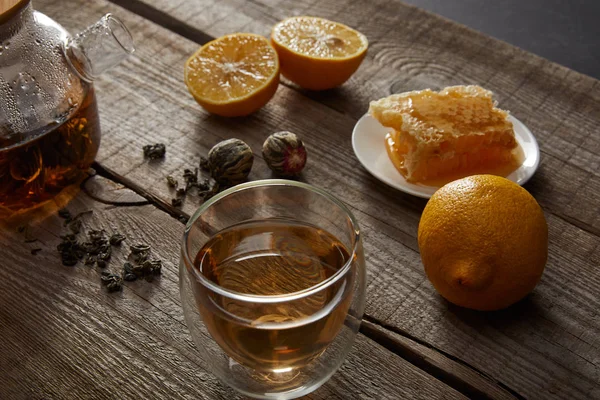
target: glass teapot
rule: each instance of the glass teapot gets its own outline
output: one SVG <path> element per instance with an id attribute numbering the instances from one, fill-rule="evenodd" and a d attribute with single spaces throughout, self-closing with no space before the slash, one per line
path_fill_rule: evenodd
<path id="1" fill-rule="evenodd" d="M 43 14 L 33 10 L 31 0 L 0 0 L 0 219 L 27 212 L 49 203 L 64 205 L 76 190 L 96 156 L 100 142 L 100 129 L 96 100 L 92 83 L 103 71 L 117 64 L 134 51 L 132 38 L 126 27 L 109 13 L 75 36 L 71 36 L 62 26 Z"/>

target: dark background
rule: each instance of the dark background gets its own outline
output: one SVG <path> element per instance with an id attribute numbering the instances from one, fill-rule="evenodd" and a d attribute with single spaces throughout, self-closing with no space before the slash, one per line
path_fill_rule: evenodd
<path id="1" fill-rule="evenodd" d="M 403 0 L 407 3 L 412 4 L 468 26 L 479 31 L 500 39 L 575 70 L 600 79 L 600 0 Z"/>

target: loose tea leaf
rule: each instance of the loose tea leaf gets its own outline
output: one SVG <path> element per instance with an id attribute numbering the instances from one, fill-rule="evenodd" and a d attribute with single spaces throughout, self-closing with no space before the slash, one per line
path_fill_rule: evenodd
<path id="1" fill-rule="evenodd" d="M 189 191 L 192 187 L 197 187 L 198 181 L 198 175 L 199 171 L 197 167 L 193 171 L 189 169 L 185 169 L 184 172 L 183 177 L 186 184 L 185 187 L 185 192 Z"/>
<path id="2" fill-rule="evenodd" d="M 198 181 L 198 170 L 196 167 L 195 171 L 193 171 L 189 169 L 185 169 L 184 172 L 183 176 L 186 183 L 194 183 Z"/>
<path id="3" fill-rule="evenodd" d="M 125 281 L 133 281 L 137 280 L 137 276 L 134 272 L 134 266 L 129 262 L 125 262 L 123 268 L 123 277 Z"/>
<path id="4" fill-rule="evenodd" d="M 164 144 L 160 143 L 155 143 L 157 144 L 150 145 L 146 145 L 143 147 L 144 157 L 153 160 L 164 158 L 166 151 L 166 147 Z"/>
<path id="5" fill-rule="evenodd" d="M 162 261 L 158 260 L 147 260 L 142 263 L 134 266 L 133 265 L 132 272 L 139 278 L 145 278 L 145 280 L 151 282 L 154 277 L 161 274 L 162 266 Z"/>
<path id="6" fill-rule="evenodd" d="M 43 250 L 40 248 L 33 248 L 35 249 L 31 249 L 31 254 L 35 256 L 36 254 Z"/>
<path id="7" fill-rule="evenodd" d="M 142 262 L 146 260 L 148 256 L 148 253 L 141 253 L 137 254 L 133 254 L 132 257 L 132 258 L 134 262 L 138 263 Z"/>
<path id="8" fill-rule="evenodd" d="M 130 262 L 126 261 L 123 266 L 123 270 L 125 274 L 128 273 L 132 273 L 133 271 L 133 266 Z"/>
<path id="9" fill-rule="evenodd" d="M 162 260 L 148 259 L 150 251 L 150 246 L 146 245 L 136 245 L 130 247 L 132 251 L 131 256 L 135 263 L 127 262 L 124 263 L 123 270 L 124 279 L 128 281 L 132 281 L 140 278 L 144 278 L 148 281 L 152 281 L 154 277 L 161 274 L 162 266 Z"/>
<path id="10" fill-rule="evenodd" d="M 142 264 L 137 264 L 133 266 L 132 271 L 137 277 L 143 277 L 145 272 L 144 273 L 144 268 Z"/>
<path id="11" fill-rule="evenodd" d="M 168 186 L 172 188 L 176 188 L 178 185 L 178 181 L 170 175 L 166 177 Z"/>
<path id="12" fill-rule="evenodd" d="M 115 281 L 108 284 L 107 287 L 108 292 L 113 292 L 122 290 L 122 281 Z"/>
<path id="13" fill-rule="evenodd" d="M 105 268 L 107 265 L 111 257 L 112 251 L 109 241 L 104 230 L 90 230 L 88 234 L 90 241 L 82 244 L 81 246 L 85 251 L 87 258 L 85 264 L 89 266 L 92 262 L 92 257 L 95 256 L 96 263 L 99 268 Z"/>
<path id="14" fill-rule="evenodd" d="M 162 261 L 160 260 L 148 260 L 143 263 L 144 270 L 146 274 L 159 275 L 161 274 L 162 266 Z"/>
<path id="15" fill-rule="evenodd" d="M 102 284 L 106 286 L 108 292 L 113 292 L 117 291 L 122 290 L 122 281 L 121 277 L 117 274 L 107 273 L 109 272 L 103 272 L 101 275 L 101 280 Z"/>
<path id="16" fill-rule="evenodd" d="M 114 246 L 120 246 L 121 244 L 126 238 L 124 235 L 118 233 L 114 233 L 110 238 L 109 241 L 110 244 Z"/>
<path id="17" fill-rule="evenodd" d="M 68 266 L 72 266 L 76 265 L 79 260 L 83 259 L 85 252 L 82 246 L 77 240 L 74 234 L 68 234 L 60 237 L 62 240 L 57 247 L 57 249 L 61 255 L 61 260 L 63 265 Z"/>
<path id="18" fill-rule="evenodd" d="M 64 210 L 60 213 L 68 224 L 71 233 L 61 236 L 61 241 L 57 246 L 63 265 L 68 266 L 75 266 L 79 261 L 84 260 L 85 265 L 95 265 L 99 268 L 106 268 L 111 257 L 113 246 L 120 246 L 126 237 L 119 233 L 114 233 L 108 238 L 106 231 L 93 229 L 87 232 L 88 241 L 80 242 L 77 238 L 82 223 L 77 218 L 88 212 L 80 213 L 73 217 L 68 211 Z M 101 271 L 101 280 L 108 292 L 121 291 L 124 281 L 134 281 L 141 277 L 149 281 L 161 273 L 162 265 L 161 260 L 149 260 L 151 247 L 146 244 L 137 244 L 129 246 L 131 252 L 129 256 L 136 264 L 135 266 L 130 262 L 124 262 L 122 275 L 117 274 L 106 271 Z M 37 248 L 30 251 L 33 255 L 42 250 Z M 27 228 L 23 227 L 22 231 L 27 233 Z"/>
<path id="19" fill-rule="evenodd" d="M 149 245 L 141 244 L 137 244 L 139 245 L 134 245 L 130 246 L 131 254 L 130 253 L 130 258 L 136 263 L 143 263 L 148 258 L 150 250 L 150 246 Z"/>
<path id="20" fill-rule="evenodd" d="M 182 176 L 185 186 L 183 187 L 176 188 L 176 197 L 171 199 L 172 206 L 177 207 L 181 207 L 185 199 L 190 195 L 197 195 L 201 201 L 204 201 L 220 191 L 221 186 L 212 179 L 201 178 L 199 167 L 193 169 L 189 168 L 184 169 Z M 200 157 L 200 169 L 207 172 L 209 169 L 209 163 L 208 159 L 204 157 Z M 177 181 L 171 176 L 167 176 L 166 179 L 170 187 L 175 188 L 177 183 Z M 193 189 L 197 189 L 194 193 Z"/>
<path id="21" fill-rule="evenodd" d="M 105 268 L 111 256 L 111 252 L 109 247 L 108 249 L 110 251 L 99 253 L 96 258 L 98 268 Z"/>

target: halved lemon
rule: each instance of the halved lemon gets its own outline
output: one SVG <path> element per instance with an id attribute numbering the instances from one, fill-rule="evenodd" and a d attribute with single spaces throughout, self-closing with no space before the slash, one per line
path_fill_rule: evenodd
<path id="1" fill-rule="evenodd" d="M 185 62 L 185 82 L 190 92 L 199 104 L 208 111 L 218 115 L 231 117 L 236 116 L 244 116 L 256 111 L 265 105 L 275 94 L 279 81 L 279 61 L 277 53 L 266 38 L 259 35 L 244 33 L 235 33 L 218 38 L 204 45 Z"/>
<path id="2" fill-rule="evenodd" d="M 274 26 L 271 35 L 271 42 L 278 53 L 281 65 L 281 73 L 287 78 L 304 88 L 314 90 L 323 90 L 332 88 L 340 85 L 347 81 L 358 68 L 366 54 L 368 46 L 367 38 L 361 33 L 345 25 L 322 18 L 302 16 L 285 19 Z"/>

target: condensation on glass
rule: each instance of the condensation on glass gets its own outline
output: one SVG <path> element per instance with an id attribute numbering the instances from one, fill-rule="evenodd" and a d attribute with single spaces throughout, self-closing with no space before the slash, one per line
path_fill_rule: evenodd
<path id="1" fill-rule="evenodd" d="M 72 36 L 60 25 L 45 15 L 33 9 L 30 0 L 0 3 L 0 219 L 26 213 L 41 206 L 66 202 L 84 177 L 95 157 L 100 143 L 100 127 L 93 82 L 102 72 L 119 63 L 134 51 L 133 40 L 126 27 L 109 13 L 81 32 Z"/>

